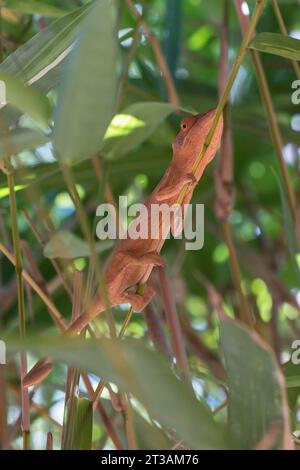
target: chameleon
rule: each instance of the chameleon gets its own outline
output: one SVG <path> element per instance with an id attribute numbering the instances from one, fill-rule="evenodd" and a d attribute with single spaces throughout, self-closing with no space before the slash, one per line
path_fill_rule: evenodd
<path id="1" fill-rule="evenodd" d="M 151 227 L 151 208 L 154 204 L 159 205 L 166 204 L 170 207 L 178 201 L 184 188 L 187 188 L 180 205 L 182 209 L 191 200 L 195 186 L 199 182 L 206 167 L 214 157 L 220 144 L 223 128 L 223 117 L 220 118 L 212 139 L 201 160 L 195 172 L 193 173 L 194 166 L 202 150 L 207 136 L 211 128 L 215 114 L 215 108 L 204 113 L 190 116 L 182 120 L 179 132 L 172 145 L 173 153 L 172 159 L 162 178 L 145 203 L 147 211 L 147 220 L 140 219 L 132 221 L 128 228 L 128 233 L 134 225 L 146 223 Z M 172 234 L 178 234 L 176 215 L 175 213 L 166 224 L 160 218 L 157 228 L 159 236 L 135 239 L 128 237 L 119 241 L 108 260 L 104 270 L 104 278 L 107 298 L 111 307 L 129 303 L 134 311 L 138 312 L 142 311 L 155 295 L 155 291 L 153 287 L 146 284 L 153 268 L 164 266 L 164 262 L 160 253 L 166 237 L 171 229 Z M 85 311 L 70 325 L 68 332 L 72 334 L 78 333 L 92 320 L 105 310 L 107 303 L 102 300 L 100 292 L 98 291 Z M 145 286 L 142 293 L 137 287 L 141 285 Z"/>

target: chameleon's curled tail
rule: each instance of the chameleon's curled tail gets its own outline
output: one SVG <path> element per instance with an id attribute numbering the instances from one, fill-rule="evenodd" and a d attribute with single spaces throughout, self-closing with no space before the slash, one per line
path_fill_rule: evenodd
<path id="1" fill-rule="evenodd" d="M 105 310 L 105 308 L 102 301 L 101 300 L 98 295 L 96 295 L 87 309 L 71 324 L 67 331 L 68 334 L 74 335 L 82 331 L 83 328 L 86 327 L 89 322 Z"/>

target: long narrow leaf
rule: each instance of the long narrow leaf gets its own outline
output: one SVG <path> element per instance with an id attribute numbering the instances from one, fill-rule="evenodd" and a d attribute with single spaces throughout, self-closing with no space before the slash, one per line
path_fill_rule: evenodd
<path id="1" fill-rule="evenodd" d="M 91 156 L 100 149 L 105 131 L 114 113 L 117 83 L 117 38 L 115 28 L 114 11 L 112 3 L 108 0 L 97 0 L 90 12 L 82 23 L 77 44 L 72 53 L 64 74 L 62 83 L 59 92 L 57 105 L 54 117 L 54 135 L 53 143 L 59 159 L 69 164 L 77 163 Z"/>

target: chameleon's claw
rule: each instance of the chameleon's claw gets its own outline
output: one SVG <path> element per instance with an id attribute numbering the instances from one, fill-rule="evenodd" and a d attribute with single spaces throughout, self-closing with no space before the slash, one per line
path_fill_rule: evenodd
<path id="1" fill-rule="evenodd" d="M 165 262 L 162 256 L 158 253 L 154 251 L 153 251 L 151 252 L 150 252 L 141 256 L 141 261 L 146 264 L 153 264 L 154 266 L 163 267 L 165 266 Z"/>
<path id="2" fill-rule="evenodd" d="M 165 263 L 163 258 L 160 254 L 155 251 L 151 251 L 147 253 L 140 255 L 136 255 L 131 252 L 127 251 L 128 252 L 122 251 L 117 254 L 120 258 L 120 266 L 119 270 L 127 269 L 128 265 L 138 266 L 143 265 L 147 265 L 151 264 L 157 266 L 164 267 Z M 126 263 L 123 268 L 121 264 L 125 259 Z"/>
<path id="3" fill-rule="evenodd" d="M 152 299 L 156 292 L 155 291 L 151 286 L 146 286 L 144 291 L 143 294 L 139 294 L 134 292 L 129 292 L 127 291 L 123 293 L 123 297 L 124 303 L 130 303 L 132 307 L 135 312 L 141 312 L 149 303 Z"/>
<path id="4" fill-rule="evenodd" d="M 197 184 L 197 180 L 194 174 L 192 173 L 188 173 L 184 179 L 183 180 L 183 187 L 186 183 L 187 184 L 193 187 L 194 186 Z"/>

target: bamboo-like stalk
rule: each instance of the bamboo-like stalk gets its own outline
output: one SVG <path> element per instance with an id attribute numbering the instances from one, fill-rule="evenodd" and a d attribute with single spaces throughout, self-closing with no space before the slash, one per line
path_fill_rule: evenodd
<path id="1" fill-rule="evenodd" d="M 191 383 L 188 362 L 184 344 L 183 335 L 182 337 L 181 327 L 174 299 L 172 295 L 169 281 L 166 270 L 165 268 L 160 268 L 158 269 L 161 288 L 161 293 L 163 300 L 168 325 L 171 337 L 172 345 L 178 368 L 183 379 L 189 384 Z"/>
<path id="2" fill-rule="evenodd" d="M 19 317 L 19 328 L 20 336 L 23 337 L 25 336 L 25 309 L 24 290 L 22 274 L 23 269 L 20 242 L 18 227 L 17 213 L 17 209 L 15 193 L 14 187 L 15 187 L 14 181 L 13 170 L 11 165 L 9 161 L 7 161 L 7 179 L 9 191 L 9 196 L 12 230 L 13 246 L 15 257 L 15 267 L 17 282 L 18 307 Z"/>
<path id="3" fill-rule="evenodd" d="M 222 223 L 222 228 L 224 240 L 228 248 L 229 252 L 229 257 L 230 265 L 234 283 L 234 287 L 238 294 L 240 306 L 240 320 L 253 329 L 254 325 L 253 317 L 251 313 L 251 309 L 247 298 L 242 289 L 242 278 L 237 255 L 232 239 L 229 225 L 227 221 Z"/>
<path id="4" fill-rule="evenodd" d="M 93 406 L 94 410 L 97 407 L 97 403 L 103 391 L 107 384 L 107 382 L 106 381 L 102 379 L 98 384 L 94 393 L 93 400 Z M 130 321 L 133 313 L 133 310 L 132 305 L 129 310 L 121 327 L 120 331 L 118 335 L 118 339 L 122 339 L 124 335 Z M 136 291 L 140 293 L 141 293 L 141 290 Z"/>
<path id="5" fill-rule="evenodd" d="M 6 385 L 3 367 L 2 368 L 0 364 L 0 388 L 1 392 L 0 397 L 0 450 L 4 450 L 8 432 L 7 413 L 7 402 L 6 389 Z"/>
<path id="6" fill-rule="evenodd" d="M 19 315 L 19 329 L 20 337 L 24 339 L 26 332 L 25 300 L 24 290 L 23 277 L 22 273 L 23 269 L 18 223 L 17 214 L 17 206 L 15 192 L 15 185 L 14 181 L 13 168 L 8 158 L 6 164 L 6 172 L 9 191 L 10 213 L 11 214 L 12 230 L 13 246 L 15 257 L 15 267 L 17 282 L 18 313 Z M 27 364 L 26 353 L 21 353 L 21 398 L 22 418 L 23 446 L 23 450 L 28 450 L 30 446 L 30 410 L 28 389 L 23 386 L 23 378 L 27 372 Z"/>
<path id="7" fill-rule="evenodd" d="M 232 190 L 233 178 L 233 150 L 229 103 L 227 102 L 224 112 L 224 129 L 218 165 L 215 177 L 216 194 L 215 211 L 217 220 L 219 221 L 222 229 L 224 240 L 227 246 L 229 253 L 229 261 L 233 279 L 233 283 L 239 299 L 239 313 L 238 318 L 252 329 L 254 326 L 252 313 L 247 297 L 242 288 L 242 277 L 237 254 L 232 240 L 230 226 L 228 221 L 233 205 L 233 191 L 228 192 L 228 186 Z M 224 11 L 223 24 L 220 32 L 221 50 L 219 80 L 219 96 L 223 96 L 226 85 L 228 71 L 229 49 L 228 31 L 229 21 L 229 1 L 224 1 Z"/>
<path id="8" fill-rule="evenodd" d="M 76 185 L 74 181 L 72 171 L 69 165 L 63 165 L 61 166 L 65 181 L 68 189 L 76 209 L 82 231 L 85 238 L 89 246 L 91 251 L 91 255 L 92 259 L 99 261 L 95 262 L 95 266 L 96 276 L 99 287 L 100 292 L 104 302 L 106 308 L 105 312 L 108 324 L 111 337 L 114 338 L 116 337 L 116 332 L 114 320 L 111 309 L 110 303 L 108 298 L 106 289 L 104 276 L 100 265 L 100 261 L 96 251 L 95 242 L 91 232 L 87 218 L 80 199 Z"/>
<path id="9" fill-rule="evenodd" d="M 123 410 L 125 422 L 125 426 L 127 439 L 128 449 L 131 450 L 137 450 L 138 446 L 135 427 L 134 424 L 134 419 L 132 407 L 129 394 L 123 394 L 124 399 L 122 400 L 123 402 Z"/>
<path id="10" fill-rule="evenodd" d="M 297 204 L 295 194 L 292 187 L 288 171 L 283 156 L 283 143 L 273 104 L 271 95 L 261 60 L 258 51 L 250 49 L 256 73 L 262 99 L 268 119 L 268 122 L 272 139 L 282 177 L 285 190 L 290 211 L 294 222 L 297 228 L 298 224 Z M 242 0 L 236 0 L 235 4 L 239 19 L 242 32 L 244 32 L 244 37 L 246 37 L 247 33 L 246 31 L 248 20 L 241 12 Z M 298 231 L 296 230 L 296 236 L 300 247 L 300 243 Z M 254 29 L 252 33 L 256 33 Z"/>
<path id="11" fill-rule="evenodd" d="M 55 324 L 60 328 L 64 330 L 67 328 L 66 324 L 64 319 L 56 307 L 51 300 L 36 282 L 24 268 L 22 271 L 22 276 L 24 279 L 39 296 L 46 305 L 51 313 L 51 316 Z M 0 250 L 11 263 L 16 267 L 16 260 L 13 254 L 9 252 L 5 246 L 0 242 Z"/>
<path id="12" fill-rule="evenodd" d="M 227 84 L 223 94 L 217 106 L 213 122 L 202 149 L 194 165 L 192 172 L 195 174 L 203 157 L 211 142 L 224 109 L 229 97 L 233 85 L 243 60 L 259 19 L 266 5 L 267 0 L 257 0 L 256 3 L 252 18 L 249 23 L 240 48 L 229 76 Z M 178 199 L 177 203 L 181 204 L 188 190 L 188 184 L 183 189 Z"/>
<path id="13" fill-rule="evenodd" d="M 72 297 L 72 291 L 65 277 L 59 264 L 56 260 L 51 258 L 50 261 L 59 277 L 67 294 L 68 294 L 71 299 Z M 44 249 L 46 245 L 45 241 L 43 239 L 41 234 L 33 222 L 33 221 L 26 210 L 25 211 L 24 209 L 23 214 L 29 225 L 36 239 L 40 245 L 42 249 Z"/>
<path id="14" fill-rule="evenodd" d="M 285 36 L 289 36 L 283 17 L 277 0 L 272 0 L 273 7 L 279 26 L 281 31 Z M 291 60 L 295 73 L 298 79 L 300 80 L 300 68 L 299 63 L 295 60 Z"/>
<path id="15" fill-rule="evenodd" d="M 167 90 L 168 97 L 168 101 L 173 105 L 178 106 L 180 102 L 169 68 L 166 62 L 159 42 L 156 37 L 149 28 L 146 22 L 137 9 L 135 5 L 132 0 L 126 0 L 129 8 L 138 21 L 141 26 L 143 26 L 145 32 L 152 47 L 158 65 L 163 77 Z"/>
<path id="16" fill-rule="evenodd" d="M 48 432 L 47 435 L 46 446 L 46 450 L 53 450 L 53 436 L 51 432 Z"/>
<path id="17" fill-rule="evenodd" d="M 121 443 L 115 431 L 113 426 L 104 409 L 100 401 L 98 399 L 95 407 L 99 414 L 103 422 L 103 423 L 108 435 L 111 439 L 117 450 L 123 450 L 122 444 Z M 94 395 L 94 391 L 87 374 L 82 374 L 82 378 L 85 386 L 90 397 L 91 399 Z"/>

